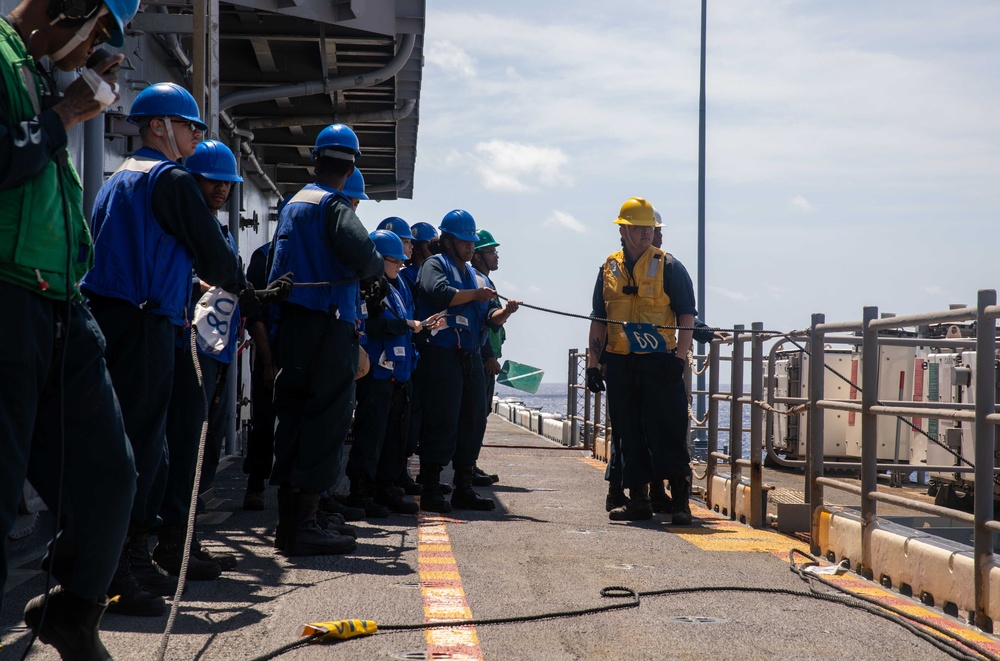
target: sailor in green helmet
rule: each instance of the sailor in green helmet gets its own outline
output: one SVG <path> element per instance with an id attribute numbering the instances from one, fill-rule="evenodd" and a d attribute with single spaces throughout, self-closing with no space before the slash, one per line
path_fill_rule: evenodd
<path id="1" fill-rule="evenodd" d="M 123 27 L 138 9 L 138 0 L 25 0 L 0 21 L 0 295 L 7 310 L 16 311 L 0 331 L 0 471 L 0 540 L 6 539 L 13 527 L 25 480 L 29 479 L 51 511 L 60 512 L 58 544 L 53 544 L 48 560 L 57 586 L 26 604 L 25 621 L 43 643 L 52 644 L 64 659 L 105 659 L 110 656 L 99 638 L 99 623 L 108 602 L 104 596 L 115 570 L 127 527 L 136 479 L 134 463 L 103 355 L 103 336 L 83 302 L 77 284 L 92 262 L 92 241 L 83 207 L 82 188 L 67 149 L 67 130 L 94 117 L 118 98 L 115 67 L 124 58 L 120 55 L 97 56 L 95 64 L 57 96 L 51 76 L 39 63 L 45 57 L 64 72 L 83 67 L 98 44 L 123 45 Z M 8 573 L 5 556 L 0 551 L 0 601 Z"/>
<path id="2" fill-rule="evenodd" d="M 500 360 L 502 352 L 502 346 L 506 338 L 505 325 L 496 326 L 487 325 L 487 337 L 482 350 L 486 391 L 486 404 L 487 416 L 492 410 L 492 404 L 497 376 L 500 374 L 501 367 Z M 488 230 L 481 229 L 476 231 L 478 238 L 474 246 L 474 252 L 471 262 L 472 266 L 487 279 L 491 288 L 495 290 L 495 285 L 489 277 L 490 273 L 499 269 L 499 257 L 498 250 L 499 244 Z M 474 469 L 473 482 L 474 486 L 487 486 L 499 481 L 499 476 L 495 474 L 488 474 L 477 466 Z"/>

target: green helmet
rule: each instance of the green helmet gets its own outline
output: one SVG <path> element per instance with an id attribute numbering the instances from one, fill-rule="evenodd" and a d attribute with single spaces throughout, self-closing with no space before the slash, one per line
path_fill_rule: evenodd
<path id="1" fill-rule="evenodd" d="M 499 246 L 499 244 L 488 230 L 482 229 L 476 232 L 478 238 L 477 239 L 474 245 L 475 252 L 481 249 L 493 246 Z"/>

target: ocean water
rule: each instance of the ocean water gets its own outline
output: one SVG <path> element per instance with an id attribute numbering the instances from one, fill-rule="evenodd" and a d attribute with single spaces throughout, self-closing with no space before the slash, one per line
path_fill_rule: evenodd
<path id="1" fill-rule="evenodd" d="M 497 384 L 495 393 L 497 397 L 519 401 L 526 406 L 539 409 L 546 413 L 558 413 L 566 416 L 567 404 L 567 385 L 563 383 L 543 382 L 539 387 L 537 393 L 532 394 Z M 750 406 L 744 405 L 742 414 L 744 428 L 742 445 L 744 458 L 749 458 L 750 439 L 749 435 L 750 417 Z M 719 427 L 729 427 L 729 402 L 719 402 Z M 729 440 L 729 432 L 719 431 L 719 446 L 721 452 L 728 452 Z M 582 407 L 582 395 L 579 401 Z M 749 392 L 749 384 L 745 390 Z"/>

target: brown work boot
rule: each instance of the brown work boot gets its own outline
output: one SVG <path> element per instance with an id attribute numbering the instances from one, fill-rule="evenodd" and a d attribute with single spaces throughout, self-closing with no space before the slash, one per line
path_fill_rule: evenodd
<path id="1" fill-rule="evenodd" d="M 673 495 L 671 512 L 672 512 L 671 524 L 675 525 L 690 525 L 693 519 L 689 504 L 689 498 L 691 486 L 691 477 L 685 477 L 671 480 L 671 490 Z"/>
<path id="2" fill-rule="evenodd" d="M 627 521 L 648 520 L 652 518 L 653 512 L 649 494 L 649 484 L 644 484 L 639 487 L 634 487 L 629 489 L 629 499 L 628 503 L 612 510 L 609 514 L 609 519 L 615 521 Z"/>

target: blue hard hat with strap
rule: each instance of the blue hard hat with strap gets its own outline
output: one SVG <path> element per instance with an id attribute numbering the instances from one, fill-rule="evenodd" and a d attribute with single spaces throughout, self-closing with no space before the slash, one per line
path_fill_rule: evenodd
<path id="1" fill-rule="evenodd" d="M 237 162 L 231 150 L 224 144 L 216 140 L 205 140 L 198 144 L 194 153 L 185 160 L 184 165 L 188 171 L 214 181 L 242 182 L 243 178 L 239 175 Z"/>
<path id="2" fill-rule="evenodd" d="M 406 259 L 402 242 L 399 236 L 393 232 L 388 230 L 376 230 L 369 235 L 379 253 L 385 258 L 386 257 L 402 260 Z"/>
<path id="3" fill-rule="evenodd" d="M 358 137 L 352 129 L 342 124 L 333 124 L 323 129 L 317 137 L 312 154 L 315 159 L 322 156 L 336 158 L 352 159 L 361 156 Z M 353 157 L 344 152 L 338 150 L 348 150 L 353 152 Z"/>
<path id="4" fill-rule="evenodd" d="M 442 234 L 449 234 L 460 240 L 474 242 L 478 240 L 476 224 L 474 219 L 468 211 L 457 209 L 445 215 L 439 228 Z"/>
<path id="5" fill-rule="evenodd" d="M 412 239 L 413 235 L 411 227 L 404 219 L 397 217 L 389 217 L 382 220 L 376 228 L 378 230 L 387 230 L 393 232 L 402 239 Z"/>
<path id="6" fill-rule="evenodd" d="M 438 238 L 438 232 L 436 228 L 429 223 L 423 222 L 416 222 L 411 227 L 411 233 L 414 241 L 428 242 L 434 239 Z"/>
<path id="7" fill-rule="evenodd" d="M 114 20 L 113 24 L 109 26 L 108 30 L 110 38 L 108 42 L 111 46 L 118 48 L 124 44 L 124 26 L 133 18 L 137 11 L 139 6 L 139 0 L 105 0 L 104 4 L 108 7 L 108 12 Z"/>
<path id="8" fill-rule="evenodd" d="M 344 186 L 343 194 L 349 198 L 364 200 L 370 199 L 365 192 L 365 182 L 362 173 L 356 167 L 353 172 L 348 178 Z"/>
<path id="9" fill-rule="evenodd" d="M 144 118 L 175 117 L 192 122 L 198 126 L 202 131 L 207 130 L 207 126 L 200 116 L 198 105 L 193 96 L 184 88 L 174 83 L 167 82 L 152 85 L 141 91 L 134 100 L 127 121 L 137 125 L 139 120 Z"/>

